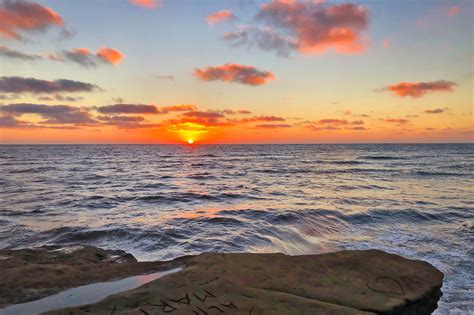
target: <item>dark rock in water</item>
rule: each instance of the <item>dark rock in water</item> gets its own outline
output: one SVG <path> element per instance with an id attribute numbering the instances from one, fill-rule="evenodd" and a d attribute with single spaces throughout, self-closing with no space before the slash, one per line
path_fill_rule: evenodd
<path id="1" fill-rule="evenodd" d="M 89 246 L 45 246 L 40 248 L 15 250 L 0 250 L 0 308 L 6 305 L 21 303 L 41 298 L 69 288 L 96 282 L 105 281 L 156 271 L 167 267 L 168 263 L 164 262 L 138 262 L 132 255 L 121 250 L 105 250 Z"/>
<path id="2" fill-rule="evenodd" d="M 185 266 L 182 270 L 165 276 L 135 289 L 111 296 L 95 304 L 53 311 L 46 314 L 163 314 L 348 314 L 429 314 L 436 308 L 444 275 L 428 263 L 409 259 L 376 250 L 358 251 L 343 251 L 321 255 L 289 256 L 281 254 L 227 254 L 207 253 L 196 256 L 189 256 L 167 262 L 139 263 L 123 252 L 113 254 L 90 247 L 83 247 L 82 252 L 74 251 L 68 255 L 77 262 L 71 264 L 66 257 L 56 259 L 62 260 L 59 268 L 55 261 L 42 265 L 36 260 L 30 264 L 36 268 L 24 273 L 15 270 L 23 266 L 9 266 L 16 274 L 16 282 L 10 278 L 9 282 L 14 291 L 33 287 L 31 278 L 39 279 L 35 286 L 42 289 L 64 287 L 67 279 L 72 280 L 69 287 L 92 282 L 159 269 Z M 0 252 L 0 255 L 9 255 L 23 260 L 26 254 L 13 252 Z M 112 256 L 128 257 L 121 263 L 106 262 Z M 40 249 L 39 253 L 46 256 L 38 259 L 44 263 L 47 257 L 46 249 Z M 9 290 L 0 283 L 0 297 Z M 4 303 L 17 302 L 10 296 Z M 54 273 L 54 268 L 63 272 L 59 276 Z M 8 272 L 1 266 L 0 276 Z M 30 266 L 26 261 L 22 268 Z M 102 254 L 100 259 L 96 254 Z"/>

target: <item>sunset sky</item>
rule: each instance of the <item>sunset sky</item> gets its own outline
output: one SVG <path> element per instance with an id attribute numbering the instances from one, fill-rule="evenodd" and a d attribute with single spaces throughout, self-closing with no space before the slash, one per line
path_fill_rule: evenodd
<path id="1" fill-rule="evenodd" d="M 24 1 L 0 0 L 0 143 L 184 143 L 190 139 L 197 143 L 300 143 L 351 142 L 470 142 L 474 141 L 473 102 L 473 64 L 474 2 L 468 0 L 348 1 L 246 0 L 138 0 Z"/>

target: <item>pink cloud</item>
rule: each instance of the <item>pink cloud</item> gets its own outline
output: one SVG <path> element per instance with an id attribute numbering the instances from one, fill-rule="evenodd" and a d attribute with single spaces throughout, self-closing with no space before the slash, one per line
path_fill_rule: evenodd
<path id="1" fill-rule="evenodd" d="M 114 64 L 120 63 L 123 58 L 123 54 L 119 51 L 115 49 L 106 47 L 102 47 L 96 52 L 96 56 L 101 59 L 105 62 L 107 63 Z"/>
<path id="2" fill-rule="evenodd" d="M 63 27 L 64 23 L 63 19 L 54 11 L 50 8 L 33 2 L 22 1 L 4 0 L 0 5 L 0 36 L 9 39 L 22 39 L 21 32 L 26 31 L 44 31 L 53 26 Z"/>
<path id="3" fill-rule="evenodd" d="M 452 92 L 454 87 L 457 84 L 454 82 L 443 80 L 437 80 L 439 81 L 427 82 L 402 82 L 392 85 L 391 85 L 384 89 L 390 91 L 395 94 L 401 97 L 409 96 L 414 98 L 418 98 L 423 96 L 428 93 L 441 92 Z"/>
<path id="4" fill-rule="evenodd" d="M 233 19 L 235 19 L 235 15 L 229 10 L 222 10 L 208 15 L 206 18 L 206 20 L 208 24 L 215 24 L 224 22 L 229 21 Z"/>
<path id="5" fill-rule="evenodd" d="M 163 0 L 129 0 L 129 4 L 130 3 L 137 6 L 149 9 L 154 9 L 162 6 L 163 4 Z"/>
<path id="6" fill-rule="evenodd" d="M 256 67 L 230 63 L 220 66 L 210 66 L 200 69 L 195 69 L 193 75 L 204 81 L 215 81 L 234 82 L 248 85 L 257 86 L 262 85 L 275 78 L 274 74 L 268 71 L 259 70 Z"/>
<path id="7" fill-rule="evenodd" d="M 299 1 L 275 0 L 269 3 L 261 5 L 261 10 L 257 15 L 257 19 L 265 22 L 269 25 L 288 33 L 295 37 L 297 50 L 306 54 L 311 54 L 324 52 L 329 49 L 333 49 L 339 53 L 346 53 L 350 54 L 363 52 L 368 45 L 368 40 L 364 33 L 368 25 L 368 12 L 366 8 L 362 6 L 349 3 L 344 3 L 332 5 L 327 4 L 321 1 Z"/>
<path id="8" fill-rule="evenodd" d="M 386 49 L 390 48 L 391 44 L 391 41 L 388 39 L 384 39 L 382 43 L 382 47 Z"/>
<path id="9" fill-rule="evenodd" d="M 457 16 L 460 12 L 460 7 L 456 5 L 452 6 L 450 6 L 447 11 L 447 15 L 450 17 L 452 17 Z"/>
<path id="10" fill-rule="evenodd" d="M 74 48 L 70 50 L 66 50 L 60 53 L 54 54 L 46 54 L 46 58 L 50 59 L 52 61 L 72 62 L 87 67 L 95 67 L 102 63 L 114 65 L 118 63 L 122 60 L 124 56 L 119 50 L 107 47 L 102 47 L 94 53 L 86 48 Z"/>

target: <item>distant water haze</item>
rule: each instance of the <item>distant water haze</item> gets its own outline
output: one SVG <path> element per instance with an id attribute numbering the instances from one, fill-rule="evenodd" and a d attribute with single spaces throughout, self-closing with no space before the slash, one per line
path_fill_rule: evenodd
<path id="1" fill-rule="evenodd" d="M 472 249 L 474 225 L 474 144 L 377 145 L 195 145 L 84 145 L 0 146 L 0 248 L 17 248 L 56 244 L 88 244 L 105 248 L 126 250 L 141 260 L 164 260 L 184 255 L 211 251 L 224 252 L 281 252 L 289 254 L 310 254 L 342 249 L 376 248 L 413 258 L 427 260 L 447 274 L 438 314 L 454 310 L 465 311 L 474 309 L 472 297 L 474 253 Z"/>

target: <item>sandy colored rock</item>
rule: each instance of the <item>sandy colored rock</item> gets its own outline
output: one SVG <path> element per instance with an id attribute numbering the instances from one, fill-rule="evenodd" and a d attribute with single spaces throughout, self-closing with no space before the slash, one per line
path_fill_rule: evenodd
<path id="1" fill-rule="evenodd" d="M 207 253 L 185 259 L 186 267 L 177 273 L 170 274 L 133 290 L 114 295 L 96 304 L 54 311 L 48 314 L 184 314 L 380 314 L 430 314 L 436 307 L 437 301 L 441 295 L 442 273 L 426 262 L 411 260 L 376 250 L 366 251 L 344 251 L 326 254 L 301 256 L 288 256 L 281 254 L 223 254 Z"/>
<path id="2" fill-rule="evenodd" d="M 169 262 L 137 262 L 132 255 L 120 250 L 105 250 L 89 246 L 68 246 L 64 247 L 54 246 L 46 246 L 34 249 L 8 250 L 0 250 L 0 308 L 7 305 L 21 303 L 41 298 L 69 288 L 101 281 L 113 280 L 129 276 L 153 272 L 168 267 Z"/>

